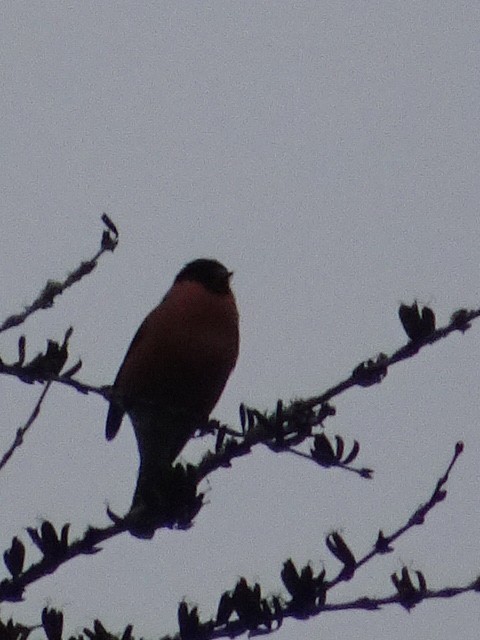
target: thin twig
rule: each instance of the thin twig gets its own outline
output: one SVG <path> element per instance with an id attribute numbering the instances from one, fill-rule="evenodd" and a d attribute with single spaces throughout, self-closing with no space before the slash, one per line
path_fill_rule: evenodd
<path id="1" fill-rule="evenodd" d="M 22 445 L 24 436 L 39 415 L 41 406 L 46 395 L 51 385 L 51 381 L 48 381 L 45 385 L 39 398 L 30 416 L 25 424 L 17 429 L 15 438 L 12 444 L 0 460 L 0 470 L 2 470 L 12 456 L 15 450 Z"/>
<path id="2" fill-rule="evenodd" d="M 373 549 L 363 557 L 354 563 L 353 572 L 364 565 L 376 556 L 389 552 L 393 550 L 392 544 L 412 527 L 423 524 L 426 516 L 437 504 L 445 499 L 447 491 L 443 488 L 448 480 L 449 475 L 458 458 L 463 451 L 463 442 L 457 442 L 455 446 L 455 451 L 445 473 L 437 482 L 435 487 L 430 497 L 426 503 L 417 508 L 408 521 L 391 534 L 386 536 L 381 532 Z M 344 571 L 340 571 L 336 578 L 327 583 L 327 589 L 330 589 L 346 579 Z"/>
<path id="3" fill-rule="evenodd" d="M 114 250 L 118 243 L 118 232 L 115 226 L 106 214 L 102 214 L 102 219 L 108 230 L 104 231 L 102 238 L 101 247 L 90 260 L 84 261 L 73 271 L 69 274 L 63 282 L 50 280 L 47 283 L 36 299 L 19 314 L 15 314 L 7 318 L 0 326 L 0 333 L 21 324 L 31 315 L 40 309 L 47 309 L 53 306 L 55 298 L 92 271 L 97 265 L 98 260 L 105 252 Z"/>
<path id="4" fill-rule="evenodd" d="M 417 342 L 409 342 L 389 356 L 382 354 L 374 361 L 368 361 L 363 368 L 357 366 L 351 376 L 321 394 L 298 402 L 306 407 L 314 407 L 327 402 L 353 386 L 370 386 L 381 382 L 385 377 L 390 366 L 413 357 L 427 345 L 431 345 L 446 337 L 456 331 L 464 333 L 471 328 L 471 322 L 480 316 L 480 309 L 469 310 L 460 309 L 452 314 L 450 322 L 446 325 L 437 329 L 429 337 Z"/>
<path id="5" fill-rule="evenodd" d="M 85 394 L 92 393 L 103 397 L 109 401 L 111 396 L 110 386 L 96 386 L 85 383 L 65 375 L 60 375 L 50 374 L 46 375 L 42 374 L 37 377 L 29 371 L 25 373 L 24 368 L 16 364 L 11 365 L 0 362 L 0 373 L 18 378 L 23 382 L 31 383 L 36 382 L 47 382 L 61 384 L 73 388 L 80 393 Z"/>

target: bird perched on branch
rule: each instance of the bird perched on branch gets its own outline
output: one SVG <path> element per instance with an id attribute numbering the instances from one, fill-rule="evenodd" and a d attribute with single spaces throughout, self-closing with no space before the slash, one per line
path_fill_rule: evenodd
<path id="1" fill-rule="evenodd" d="M 237 359 L 239 344 L 238 312 L 230 284 L 231 273 L 218 261 L 210 259 L 197 259 L 187 264 L 177 275 L 172 286 L 158 306 L 146 317 L 134 337 L 116 377 L 106 423 L 106 438 L 111 441 L 117 433 L 125 413 L 129 414 L 136 436 L 140 459 L 139 475 L 131 509 L 141 506 L 150 507 L 158 502 L 162 479 L 171 467 L 175 459 L 198 427 L 205 425 L 222 392 Z"/>

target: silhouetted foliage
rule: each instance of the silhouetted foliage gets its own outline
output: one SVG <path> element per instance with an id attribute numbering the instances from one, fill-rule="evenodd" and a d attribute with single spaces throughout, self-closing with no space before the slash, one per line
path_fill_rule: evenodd
<path id="1" fill-rule="evenodd" d="M 192 526 L 195 517 L 203 505 L 203 494 L 198 489 L 200 482 L 217 469 L 229 467 L 235 458 L 248 455 L 255 446 L 262 444 L 275 452 L 288 451 L 308 459 L 317 466 L 353 472 L 365 479 L 372 478 L 373 469 L 354 465 L 360 453 L 360 443 L 356 440 L 346 448 L 345 439 L 341 435 L 329 436 L 324 431 L 326 421 L 334 418 L 336 411 L 330 400 L 353 387 L 365 388 L 382 382 L 391 366 L 414 356 L 421 349 L 457 331 L 465 333 L 480 314 L 480 310 L 458 310 L 453 313 L 449 325 L 436 329 L 435 313 L 426 306 L 420 311 L 416 302 L 411 305 L 401 304 L 398 315 L 410 341 L 390 356 L 382 353 L 355 366 L 349 377 L 319 395 L 287 404 L 279 399 L 273 412 L 262 412 L 242 404 L 239 409 L 239 428 L 211 421 L 199 432 L 216 434 L 214 446 L 197 465 L 174 465 L 162 479 L 162 488 L 147 486 L 145 505 L 120 517 L 108 508 L 109 524 L 103 527 L 91 527 L 78 539 L 70 540 L 68 522 L 58 530 L 46 519 L 38 528 L 28 527 L 26 532 L 42 557 L 38 562 L 25 566 L 28 550 L 17 535 L 3 554 L 5 566 L 11 576 L 0 580 L 0 601 L 16 602 L 24 598 L 27 587 L 78 555 L 93 555 L 101 551 L 99 543 L 126 532 L 141 538 L 151 538 L 158 528 L 184 529 Z M 460 441 L 444 474 L 439 478 L 429 499 L 414 510 L 406 522 L 388 535 L 381 528 L 368 553 L 360 557 L 337 530 L 325 537 L 325 546 L 341 565 L 336 575 L 328 577 L 324 568 L 317 575 L 309 564 L 298 568 L 290 557 L 285 561 L 280 572 L 284 595 L 263 595 L 260 583 L 250 584 L 246 577 L 239 578 L 232 589 L 219 595 L 216 616 L 202 622 L 198 609 L 181 602 L 178 609 L 179 632 L 163 639 L 200 640 L 237 636 L 244 633 L 270 633 L 279 628 L 286 617 L 303 619 L 327 612 L 353 609 L 372 610 L 397 603 L 408 611 L 425 599 L 449 598 L 472 591 L 480 592 L 480 577 L 465 586 L 429 590 L 424 573 L 403 568 L 390 576 L 396 592 L 385 597 L 371 598 L 362 596 L 355 600 L 330 604 L 328 594 L 339 584 L 353 579 L 358 569 L 374 558 L 392 552 L 397 539 L 410 529 L 423 524 L 428 513 L 446 498 L 449 475 L 464 447 Z M 110 386 L 95 387 L 74 378 L 81 368 L 81 360 L 73 364 L 62 374 L 68 360 L 68 345 L 73 329 L 68 328 L 61 342 L 48 340 L 45 352 L 27 359 L 27 339 L 22 335 L 18 342 L 18 360 L 7 365 L 0 358 L 0 373 L 13 376 L 28 384 L 43 384 L 42 393 L 26 423 L 17 429 L 15 440 L 0 462 L 0 469 L 9 462 L 39 414 L 44 397 L 52 384 L 67 385 L 83 393 L 94 393 L 110 401 L 112 394 Z M 63 291 L 93 271 L 102 255 L 115 250 L 119 237 L 117 228 L 107 215 L 103 214 L 104 229 L 100 249 L 92 259 L 84 262 L 61 282 L 49 281 L 35 301 L 22 312 L 6 319 L 0 327 L 0 332 L 17 326 L 36 311 L 49 308 Z M 22 640 L 41 626 L 48 640 L 63 640 L 63 612 L 44 607 L 39 625 L 31 628 L 11 621 L 0 623 L 0 639 Z M 109 633 L 97 619 L 92 629 L 84 628 L 84 635 L 91 640 L 134 640 L 133 627 L 129 623 L 121 636 Z M 309 454 L 298 450 L 298 445 L 310 442 Z"/>

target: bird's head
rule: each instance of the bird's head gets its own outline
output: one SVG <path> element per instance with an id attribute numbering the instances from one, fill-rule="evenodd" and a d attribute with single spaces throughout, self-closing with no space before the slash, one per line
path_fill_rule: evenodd
<path id="1" fill-rule="evenodd" d="M 176 276 L 175 282 L 188 281 L 193 281 L 200 282 L 208 290 L 214 293 L 222 294 L 226 294 L 230 292 L 229 282 L 233 272 L 227 270 L 225 266 L 216 260 L 212 259 L 200 258 L 188 263 Z"/>

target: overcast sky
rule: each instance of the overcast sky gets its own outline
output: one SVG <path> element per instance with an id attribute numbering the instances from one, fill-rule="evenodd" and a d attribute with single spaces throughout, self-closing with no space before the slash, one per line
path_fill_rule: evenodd
<path id="1" fill-rule="evenodd" d="M 356 364 L 382 351 L 390 353 L 406 341 L 397 317 L 398 304 L 415 300 L 433 307 L 441 325 L 458 306 L 479 307 L 478 264 L 480 7 L 474 1 L 254 2 L 3 1 L 0 8 L 1 85 L 0 102 L 2 229 L 0 239 L 3 318 L 30 303 L 49 278 L 60 279 L 96 250 L 101 232 L 100 214 L 106 210 L 120 229 L 120 245 L 92 275 L 60 298 L 53 309 L 33 316 L 20 328 L 1 335 L 1 359 L 14 361 L 18 336 L 25 333 L 29 357 L 74 325 L 70 357 L 84 360 L 79 379 L 92 384 L 111 384 L 133 334 L 147 312 L 158 303 L 183 263 L 200 256 L 214 256 L 235 271 L 233 283 L 241 314 L 241 358 L 213 415 L 235 426 L 241 400 L 260 409 L 273 409 L 278 398 L 308 397 L 345 378 Z M 119 632 L 131 621 L 136 635 L 154 637 L 176 631 L 176 609 L 181 598 L 198 605 L 203 618 L 214 614 L 219 595 L 243 576 L 272 593 L 281 591 L 280 570 L 287 557 L 335 576 L 339 564 L 325 548 L 324 535 L 339 529 L 359 557 L 370 549 L 380 528 L 391 533 L 429 496 L 460 438 L 467 446 L 448 485 L 448 497 L 421 526 L 403 537 L 394 552 L 361 569 L 353 581 L 331 595 L 335 600 L 392 594 L 390 574 L 404 566 L 423 571 L 431 587 L 466 584 L 480 572 L 478 326 L 462 336 L 456 334 L 392 369 L 381 386 L 350 391 L 336 401 L 337 416 L 326 423 L 327 434 L 361 441 L 359 464 L 376 469 L 372 482 L 336 470 L 326 471 L 290 454 L 275 455 L 262 448 L 209 478 L 207 501 L 189 532 L 159 531 L 151 542 L 124 536 L 105 542 L 101 554 L 74 560 L 28 589 L 23 604 L 2 605 L 0 617 L 35 625 L 45 604 L 63 609 L 68 632 L 79 633 L 98 616 L 109 630 Z M 16 534 L 28 545 L 28 563 L 38 558 L 24 529 L 48 519 L 58 526 L 70 521 L 73 535 L 80 535 L 88 525 L 104 526 L 106 502 L 119 514 L 128 508 L 135 482 L 138 453 L 128 420 L 113 443 L 104 441 L 105 401 L 58 386 L 50 390 L 40 417 L 0 479 L 0 550 L 6 549 Z M 397 606 L 373 613 L 327 614 L 307 622 L 286 622 L 275 638 L 356 638 L 477 639 L 480 617 L 477 597 L 470 595 L 449 601 L 424 603 L 409 614 Z M 2 382 L 2 452 L 30 413 L 41 390 L 6 377 Z M 194 459 L 208 444 L 191 446 L 183 458 Z"/>

